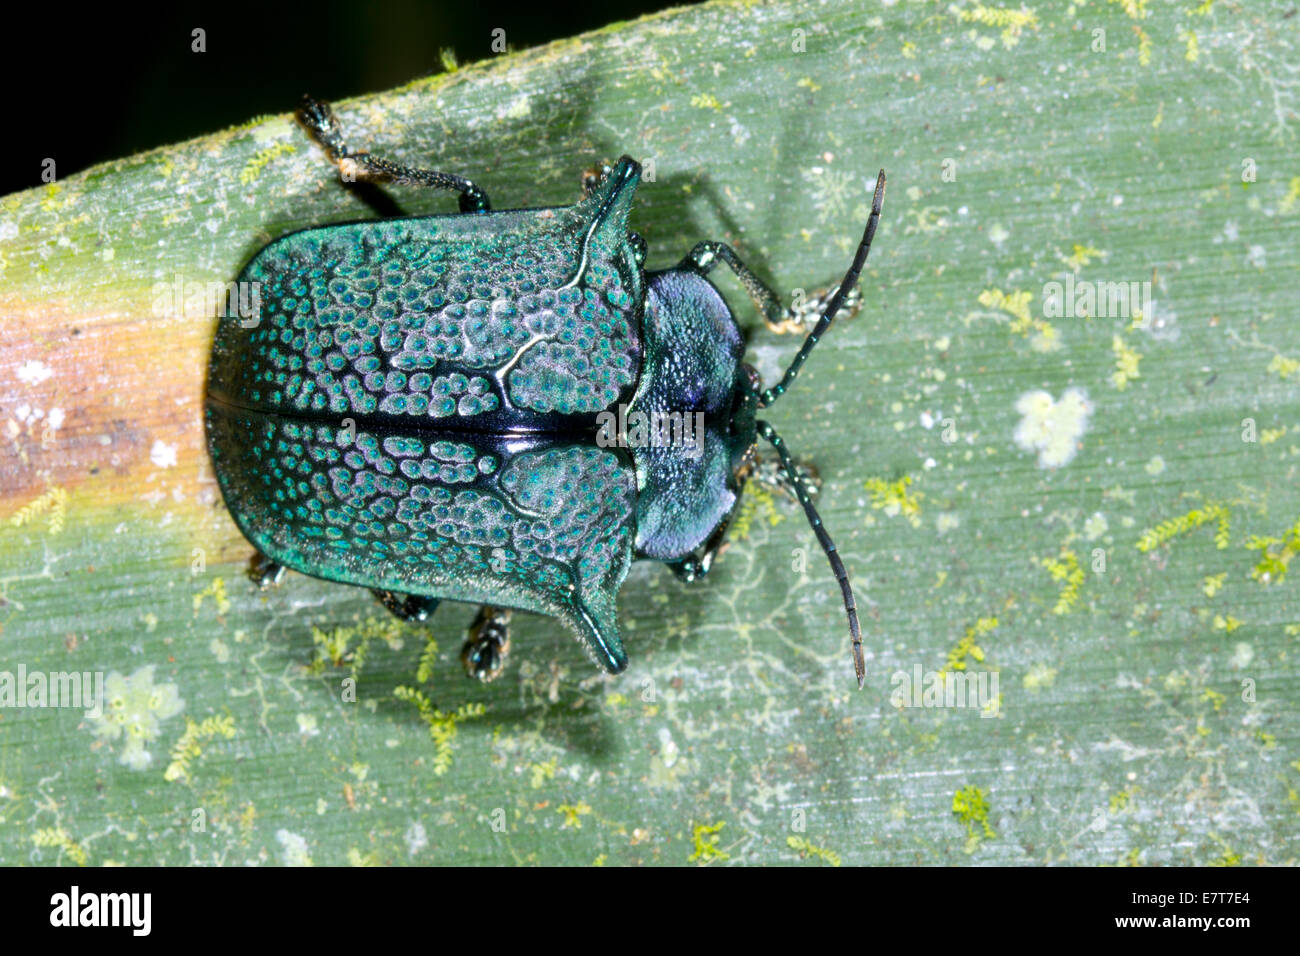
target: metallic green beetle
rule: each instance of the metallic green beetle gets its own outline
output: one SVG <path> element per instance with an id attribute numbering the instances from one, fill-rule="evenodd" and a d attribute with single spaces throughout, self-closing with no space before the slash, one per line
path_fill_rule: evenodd
<path id="1" fill-rule="evenodd" d="M 630 157 L 585 178 L 586 197 L 570 207 L 492 211 L 483 190 L 460 176 L 405 167 L 348 148 L 329 105 L 305 98 L 298 115 L 345 177 L 452 189 L 459 193 L 461 213 L 327 225 L 285 235 L 258 251 L 239 279 L 257 292 L 253 315 L 230 310 L 217 324 L 205 408 L 209 450 L 228 509 L 260 556 L 254 567 L 261 583 L 278 580 L 284 568 L 373 590 L 386 607 L 406 619 L 425 620 L 441 598 L 483 605 L 462 655 L 470 675 L 491 680 L 504 665 L 511 607 L 555 616 L 572 629 L 597 665 L 614 674 L 628 664 L 618 629 L 616 596 L 633 559 L 661 560 L 688 582 L 708 573 L 754 463 L 758 435 L 771 442 L 841 585 L 859 688 L 865 674 L 855 602 L 844 566 L 780 437 L 755 414 L 784 393 L 858 279 L 881 214 L 885 177 L 878 177 L 871 214 L 851 267 L 780 382 L 767 390 L 743 359 L 743 340 L 736 320 L 706 274 L 720 261 L 734 271 L 771 324 L 794 316 L 722 243 L 702 242 L 674 269 L 645 273 L 646 245 L 627 225 L 641 169 Z"/>

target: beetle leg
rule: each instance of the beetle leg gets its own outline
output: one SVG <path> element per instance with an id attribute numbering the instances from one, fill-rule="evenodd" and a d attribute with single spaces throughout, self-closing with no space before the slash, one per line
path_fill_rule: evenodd
<path id="1" fill-rule="evenodd" d="M 634 258 L 638 266 L 644 266 L 648 252 L 647 244 L 643 237 L 634 232 L 628 234 L 628 243 L 633 252 Z"/>
<path id="2" fill-rule="evenodd" d="M 706 276 L 720 261 L 728 266 L 737 277 L 763 316 L 766 323 L 773 331 L 788 331 L 792 322 L 796 321 L 793 310 L 784 306 L 777 294 L 746 266 L 729 246 L 721 242 L 706 240 L 698 243 L 678 266 L 689 269 Z"/>
<path id="3" fill-rule="evenodd" d="M 425 621 L 430 617 L 439 604 L 439 599 L 371 588 L 371 592 L 383 607 L 401 620 L 409 622 Z"/>
<path id="4" fill-rule="evenodd" d="M 838 283 L 821 292 L 806 296 L 800 296 L 794 303 L 791 310 L 791 320 L 782 328 L 773 331 L 796 332 L 805 332 L 818 321 L 825 307 L 838 291 Z M 852 318 L 862 307 L 862 295 L 860 286 L 855 285 L 845 296 L 841 304 L 841 319 Z"/>
<path id="5" fill-rule="evenodd" d="M 780 466 L 779 462 L 768 459 L 759 462 L 751 475 L 752 479 L 763 485 L 774 489 L 793 500 L 799 501 L 799 491 L 786 471 Z M 816 496 L 820 490 L 821 480 L 815 467 L 810 464 L 796 464 L 799 478 L 809 495 Z"/>
<path id="6" fill-rule="evenodd" d="M 600 162 L 597 166 L 585 169 L 581 175 L 581 182 L 584 198 L 591 195 L 612 170 L 612 166 L 607 160 Z"/>
<path id="7" fill-rule="evenodd" d="M 512 612 L 508 609 L 483 604 L 468 631 L 468 638 L 462 649 L 461 658 L 468 675 L 484 682 L 492 681 L 502 673 L 510 647 L 509 623 Z"/>
<path id="8" fill-rule="evenodd" d="M 329 104 L 304 95 L 296 114 L 299 120 L 323 148 L 331 162 L 337 165 L 344 182 L 355 182 L 358 178 L 401 185 L 415 185 L 454 190 L 459 193 L 459 208 L 464 213 L 487 212 L 491 207 L 486 193 L 469 179 L 453 174 L 400 165 L 363 151 L 355 152 L 347 145 L 335 115 Z"/>
<path id="9" fill-rule="evenodd" d="M 282 581 L 286 568 L 260 552 L 255 552 L 248 570 L 249 577 L 262 590 L 278 585 Z"/>
<path id="10" fill-rule="evenodd" d="M 716 559 L 728 545 L 726 534 L 730 523 L 730 515 L 720 523 L 698 552 L 681 560 L 668 563 L 668 566 L 679 579 L 686 583 L 692 583 L 707 575 Z"/>

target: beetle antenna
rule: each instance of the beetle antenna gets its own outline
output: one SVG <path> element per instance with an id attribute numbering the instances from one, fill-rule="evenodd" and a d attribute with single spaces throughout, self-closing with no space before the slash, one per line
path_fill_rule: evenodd
<path id="1" fill-rule="evenodd" d="M 859 621 L 854 597 L 845 567 L 811 500 L 805 484 L 787 450 L 784 441 L 766 421 L 759 420 L 755 423 L 758 434 L 771 444 L 776 451 L 786 474 L 794 487 L 798 498 L 829 562 L 842 591 L 844 607 L 847 614 L 852 641 L 854 667 L 859 689 L 864 688 L 865 670 Z"/>
<path id="2" fill-rule="evenodd" d="M 778 384 L 761 392 L 759 399 L 759 407 L 768 407 L 781 397 L 793 382 L 811 351 L 829 328 L 844 299 L 857 282 L 867 257 L 882 211 L 886 180 L 884 169 L 879 172 L 874 194 L 871 213 L 851 266 L 824 310 L 815 327 L 808 336 Z"/>

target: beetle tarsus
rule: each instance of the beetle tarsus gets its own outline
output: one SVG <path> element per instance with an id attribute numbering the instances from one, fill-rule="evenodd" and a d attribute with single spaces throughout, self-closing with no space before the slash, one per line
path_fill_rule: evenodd
<path id="1" fill-rule="evenodd" d="M 283 579 L 286 569 L 284 565 L 279 564 L 260 552 L 256 552 L 251 560 L 248 572 L 249 577 L 262 591 L 279 585 Z"/>
<path id="2" fill-rule="evenodd" d="M 838 291 L 840 285 L 836 284 L 829 288 L 805 297 L 791 307 L 789 320 L 777 326 L 768 325 L 772 331 L 779 334 L 799 333 L 806 334 L 815 326 L 825 308 Z M 843 297 L 838 318 L 842 320 L 851 318 L 860 310 L 862 303 L 861 285 L 856 285 Z"/>
<path id="3" fill-rule="evenodd" d="M 750 478 L 794 501 L 799 499 L 799 492 L 790 476 L 783 468 L 778 460 L 764 459 L 758 461 Z M 816 467 L 810 463 L 797 463 L 798 477 L 811 498 L 819 495 L 822 481 Z"/>
<path id="4" fill-rule="evenodd" d="M 730 543 L 727 537 L 731 519 L 728 514 L 696 553 L 680 560 L 667 563 L 677 578 L 685 583 L 693 583 L 705 577 L 709 572 L 713 563 L 726 549 Z"/>
<path id="5" fill-rule="evenodd" d="M 462 213 L 479 213 L 489 211 L 491 207 L 486 193 L 469 179 L 453 174 L 398 164 L 364 151 L 354 152 L 347 145 L 336 116 L 329 104 L 304 95 L 296 114 L 299 120 L 325 151 L 328 158 L 339 168 L 340 174 L 347 183 L 358 179 L 402 185 L 413 185 L 452 190 L 459 193 L 459 208 Z"/>
<path id="6" fill-rule="evenodd" d="M 612 164 L 607 159 L 594 166 L 583 170 L 581 177 L 581 187 L 585 198 L 590 196 L 598 187 L 603 180 L 609 175 L 613 168 Z"/>
<path id="7" fill-rule="evenodd" d="M 483 605 L 469 629 L 468 638 L 462 649 L 461 658 L 468 676 L 487 682 L 494 680 L 503 672 L 510 647 L 509 624 L 511 613 L 509 609 Z"/>
<path id="8" fill-rule="evenodd" d="M 408 622 L 419 622 L 426 621 L 436 609 L 440 599 L 379 589 L 370 589 L 372 593 L 382 606 L 399 619 Z"/>

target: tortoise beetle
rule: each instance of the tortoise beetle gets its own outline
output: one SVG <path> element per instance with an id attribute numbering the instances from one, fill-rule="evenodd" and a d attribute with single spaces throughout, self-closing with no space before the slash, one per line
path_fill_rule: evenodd
<path id="1" fill-rule="evenodd" d="M 370 588 L 388 609 L 407 620 L 425 620 L 441 599 L 482 604 L 461 657 L 470 675 L 489 680 L 503 668 L 511 607 L 556 616 L 575 633 L 596 664 L 612 674 L 627 667 L 614 602 L 632 559 L 657 559 L 688 582 L 707 575 L 754 465 L 759 436 L 772 445 L 839 583 L 848 620 L 858 686 L 865 675 L 856 605 L 845 569 L 782 439 L 757 413 L 785 393 L 859 278 L 881 214 L 886 176 L 879 174 L 870 215 L 852 264 L 778 384 L 766 389 L 743 359 L 743 339 L 734 315 L 707 275 L 719 262 L 731 268 L 771 326 L 798 318 L 726 245 L 704 240 L 672 269 L 645 272 L 646 243 L 627 226 L 641 167 L 629 157 L 583 178 L 585 197 L 572 206 L 492 211 L 484 190 L 461 176 L 406 167 L 348 147 L 329 105 L 305 96 L 297 115 L 344 177 L 457 191 L 461 213 L 331 224 L 286 234 L 259 250 L 238 277 L 258 292 L 251 318 L 226 308 L 215 333 L 204 409 L 209 453 L 227 508 L 257 552 L 253 574 L 263 585 L 278 580 L 286 567 L 324 579 Z M 622 441 L 637 412 L 670 441 Z"/>

